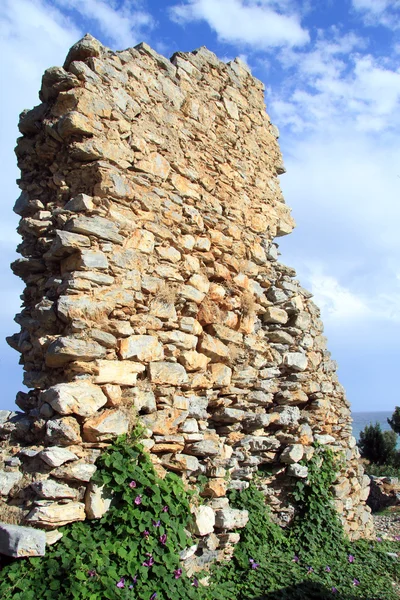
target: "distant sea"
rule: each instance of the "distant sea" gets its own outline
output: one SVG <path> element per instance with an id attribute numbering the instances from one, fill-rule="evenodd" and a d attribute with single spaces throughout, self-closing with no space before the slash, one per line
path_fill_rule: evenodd
<path id="1" fill-rule="evenodd" d="M 366 425 L 374 424 L 378 422 L 381 426 L 382 431 L 389 430 L 391 429 L 386 419 L 391 417 L 394 411 L 382 411 L 378 412 L 352 412 L 353 424 L 353 435 L 358 441 L 360 432 L 364 429 Z"/>

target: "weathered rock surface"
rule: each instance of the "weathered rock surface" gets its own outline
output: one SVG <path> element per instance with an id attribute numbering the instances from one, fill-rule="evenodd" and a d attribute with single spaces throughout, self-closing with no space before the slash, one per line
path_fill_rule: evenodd
<path id="1" fill-rule="evenodd" d="M 277 176 L 284 172 L 275 129 L 265 112 L 263 87 L 239 58 L 225 64 L 204 47 L 166 59 L 143 43 L 122 52 L 112 52 L 88 34 L 71 49 L 64 66 L 47 69 L 40 94 L 43 104 L 22 114 L 17 149 L 21 194 L 14 209 L 20 217 L 21 257 L 11 267 L 25 282 L 23 309 L 15 318 L 22 330 L 7 339 L 20 354 L 30 394 L 19 393 L 17 402 L 23 413 L 1 412 L 0 491 L 4 503 L 11 502 L 23 514 L 32 505 L 28 521 L 50 530 L 70 521 L 101 517 L 112 499 L 91 482 L 97 457 L 114 437 L 129 431 L 139 419 L 145 428 L 143 443 L 160 474 L 171 469 L 194 485 L 201 474 L 207 478 L 201 492 L 207 503 L 196 514 L 195 534 L 205 538 L 194 552 L 205 564 L 238 539 L 232 531 L 245 525 L 247 514 L 230 508 L 226 489 L 244 490 L 262 465 L 272 473 L 259 475 L 275 520 L 285 525 L 293 514 L 290 493 L 298 478 L 306 479 L 314 441 L 346 456 L 334 487 L 337 509 L 346 530 L 353 539 L 373 532 L 366 500 L 369 491 L 351 432 L 350 410 L 326 344 L 318 309 L 292 269 L 279 262 L 275 238 L 290 233 L 295 225 L 282 196 Z"/>
<path id="2" fill-rule="evenodd" d="M 25 527 L 3 523 L 0 523 L 0 554 L 16 558 L 26 557 L 45 556 L 46 537 L 45 532 L 40 530 L 29 527 Z"/>

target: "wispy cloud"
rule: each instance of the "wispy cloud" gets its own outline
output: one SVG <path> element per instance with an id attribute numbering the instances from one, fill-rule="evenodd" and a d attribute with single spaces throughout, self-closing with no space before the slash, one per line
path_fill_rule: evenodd
<path id="1" fill-rule="evenodd" d="M 55 0 L 56 4 L 61 8 L 75 11 L 90 22 L 96 25 L 96 28 L 108 39 L 104 40 L 119 49 L 133 46 L 142 41 L 142 37 L 155 27 L 155 21 L 151 14 L 143 8 L 143 4 L 141 2 L 129 0 L 123 0 L 119 2 L 115 0 Z"/>
<path id="2" fill-rule="evenodd" d="M 241 46 L 251 46 L 253 50 L 263 50 L 285 46 L 291 47 L 305 45 L 309 40 L 309 32 L 301 26 L 301 19 L 293 2 L 268 0 L 255 1 L 231 0 L 188 0 L 170 8 L 171 18 L 181 24 L 190 23 L 194 21 L 206 21 L 210 27 L 217 35 L 220 40 Z"/>
<path id="3" fill-rule="evenodd" d="M 362 17 L 366 25 L 373 26 L 381 25 L 391 29 L 396 29 L 400 28 L 399 15 L 400 4 L 399 0 L 352 0 L 352 6 Z"/>

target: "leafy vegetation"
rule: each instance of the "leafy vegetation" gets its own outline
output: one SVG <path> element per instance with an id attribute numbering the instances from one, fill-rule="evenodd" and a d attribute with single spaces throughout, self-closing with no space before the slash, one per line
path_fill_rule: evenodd
<path id="1" fill-rule="evenodd" d="M 99 459 L 96 483 L 105 484 L 114 491 L 115 502 L 107 514 L 99 521 L 76 523 L 63 529 L 64 536 L 44 557 L 12 562 L 2 570 L 0 582 L 0 599 L 25 600 L 97 600 L 101 599 L 170 600 L 188 599 L 205 600 L 302 600 L 336 598 L 342 600 L 356 598 L 390 600 L 397 598 L 391 581 L 400 581 L 399 561 L 387 552 L 396 552 L 398 546 L 395 542 L 363 541 L 351 543 L 345 538 L 339 519 L 333 507 L 330 489 L 338 466 L 332 453 L 317 446 L 312 460 L 308 462 L 309 474 L 307 482 L 298 480 L 292 497 L 298 507 L 298 514 L 290 528 L 283 530 L 271 520 L 263 495 L 254 482 L 247 490 L 231 492 L 231 505 L 249 511 L 249 521 L 229 563 L 214 566 L 208 578 L 209 586 L 204 586 L 194 577 L 187 577 L 179 560 L 179 552 L 190 543 L 186 530 L 190 514 L 189 502 L 195 500 L 173 473 L 160 480 L 139 442 L 121 438 Z"/>
<path id="2" fill-rule="evenodd" d="M 375 425 L 371 424 L 366 426 L 363 431 L 360 432 L 360 439 L 358 444 L 360 451 L 362 457 L 374 464 L 382 465 L 393 464 L 396 457 L 396 450 L 397 436 L 394 431 L 386 431 L 382 432 L 380 424 L 376 423 Z"/>
<path id="3" fill-rule="evenodd" d="M 390 419 L 386 419 L 391 428 L 395 433 L 399 435 L 400 433 L 400 407 L 395 406 L 395 410 Z"/>

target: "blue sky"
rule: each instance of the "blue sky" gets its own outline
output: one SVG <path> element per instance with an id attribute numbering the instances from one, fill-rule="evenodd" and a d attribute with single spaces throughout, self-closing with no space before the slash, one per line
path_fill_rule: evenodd
<path id="1" fill-rule="evenodd" d="M 18 309 L 22 283 L 12 275 L 8 265 L 15 257 L 17 217 L 11 211 L 19 192 L 14 182 L 18 175 L 14 151 L 19 111 L 36 105 L 42 72 L 51 65 L 62 65 L 69 47 L 88 31 L 110 48 L 121 50 L 144 40 L 167 57 L 177 50 L 190 51 L 204 44 L 224 61 L 240 55 L 265 84 L 267 111 L 281 132 L 280 143 L 288 173 L 280 178 L 286 201 L 292 209 L 298 227 L 293 234 L 280 240 L 282 261 L 296 268 L 302 284 L 310 289 L 321 308 L 330 350 L 339 364 L 339 375 L 354 410 L 392 410 L 400 401 L 400 392 L 396 383 L 400 353 L 400 0 L 175 0 L 2 0 L 0 8 L 0 53 L 2 80 L 0 115 L 0 165 L 2 180 L 0 231 L 0 307 L 0 379 L 2 387 L 0 408 L 13 409 L 16 392 L 22 388 L 22 369 L 18 364 L 18 354 L 7 346 L 3 338 L 18 330 L 12 319 Z"/>

